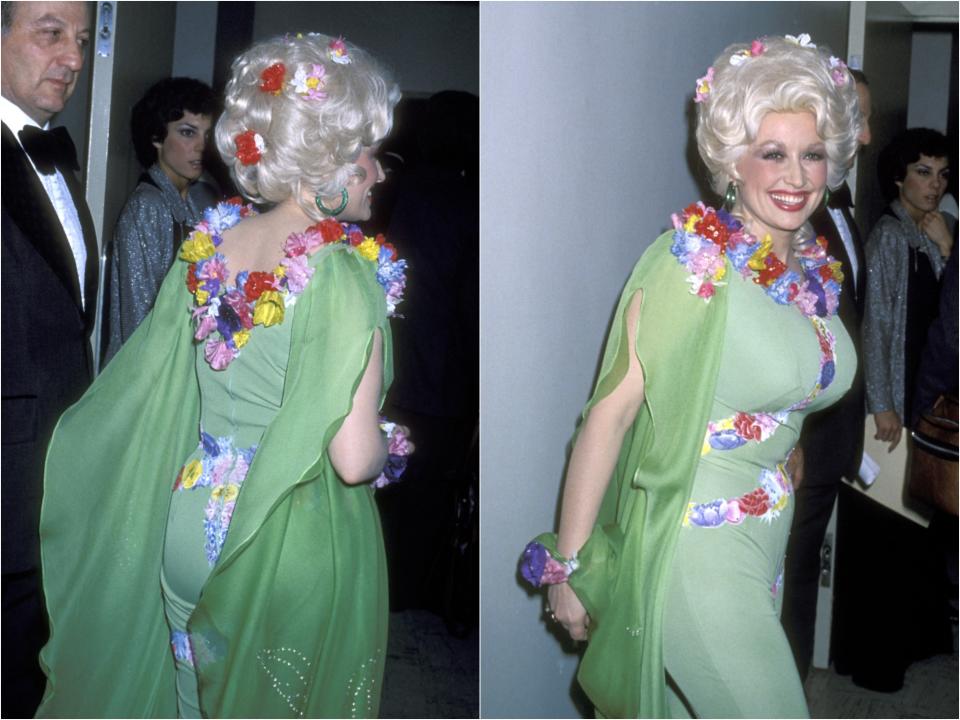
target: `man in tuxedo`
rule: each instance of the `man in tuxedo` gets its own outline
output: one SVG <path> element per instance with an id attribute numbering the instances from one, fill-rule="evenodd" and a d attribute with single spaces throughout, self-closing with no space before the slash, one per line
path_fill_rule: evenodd
<path id="1" fill-rule="evenodd" d="M 2 716 L 33 717 L 46 684 L 37 656 L 48 635 L 41 585 L 38 529 L 42 494 L 44 456 L 53 429 L 61 413 L 80 396 L 91 381 L 92 364 L 89 340 L 96 304 L 98 256 L 92 221 L 75 173 L 78 168 L 74 146 L 63 128 L 47 131 L 50 119 L 63 108 L 74 89 L 91 33 L 88 2 L 1 2 L 0 119 L 2 123 L 2 214 L 0 271 L 2 275 L 2 424 L 0 428 L 2 470 Z"/>
<path id="2" fill-rule="evenodd" d="M 811 218 L 815 234 L 827 238 L 829 254 L 841 262 L 844 275 L 838 314 L 854 342 L 858 359 L 858 368 L 851 388 L 836 405 L 806 417 L 800 440 L 804 461 L 802 480 L 795 494 L 796 503 L 784 568 L 784 595 L 782 619 L 802 679 L 806 679 L 812 659 L 821 547 L 842 476 L 852 480 L 857 478 L 862 457 L 865 417 L 860 331 L 864 304 L 866 267 L 861 238 L 851 212 L 853 204 L 849 188 L 844 183 Z M 870 91 L 865 77 L 860 71 L 852 71 L 855 76 L 864 128 L 858 139 L 861 147 L 871 142 L 869 122 L 871 111 Z"/>

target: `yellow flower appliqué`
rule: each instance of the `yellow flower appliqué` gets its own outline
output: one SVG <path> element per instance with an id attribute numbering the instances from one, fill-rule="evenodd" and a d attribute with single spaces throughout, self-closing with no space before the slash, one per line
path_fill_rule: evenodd
<path id="1" fill-rule="evenodd" d="M 187 241 L 184 242 L 181 248 L 180 258 L 189 262 L 195 262 L 213 255 L 215 251 L 215 247 L 209 234 L 201 231 L 194 231 L 190 235 Z"/>
<path id="2" fill-rule="evenodd" d="M 187 464 L 184 468 L 182 483 L 182 487 L 185 489 L 189 489 L 193 487 L 200 478 L 202 474 L 202 464 L 199 460 L 195 459 Z"/>
<path id="3" fill-rule="evenodd" d="M 380 247 L 374 239 L 368 237 L 356 247 L 361 256 L 370 261 L 377 261 L 379 255 Z"/>
<path id="4" fill-rule="evenodd" d="M 284 302 L 282 297 L 278 291 L 265 291 L 260 296 L 256 303 L 253 316 L 253 322 L 266 327 L 282 323 L 284 318 Z"/>

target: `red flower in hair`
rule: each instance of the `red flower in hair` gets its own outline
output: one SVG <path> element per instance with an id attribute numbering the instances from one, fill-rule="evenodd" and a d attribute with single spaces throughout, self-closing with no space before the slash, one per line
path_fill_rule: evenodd
<path id="1" fill-rule="evenodd" d="M 264 147 L 263 138 L 252 130 L 248 130 L 239 134 L 234 138 L 236 147 L 236 151 L 235 155 L 243 165 L 249 165 L 256 164 L 261 158 Z"/>
<path id="2" fill-rule="evenodd" d="M 286 70 L 283 63 L 275 63 L 264 70 L 260 75 L 261 81 L 259 85 L 259 89 L 264 92 L 269 92 L 278 95 L 281 93 Z"/>

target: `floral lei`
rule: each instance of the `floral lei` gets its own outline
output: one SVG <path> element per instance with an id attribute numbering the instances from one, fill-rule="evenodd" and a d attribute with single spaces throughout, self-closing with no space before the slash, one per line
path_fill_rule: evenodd
<path id="1" fill-rule="evenodd" d="M 381 235 L 366 238 L 358 226 L 327 219 L 289 236 L 284 245 L 284 257 L 272 272 L 239 272 L 231 286 L 224 256 L 215 249 L 222 243 L 222 233 L 256 212 L 252 205 L 244 205 L 238 197 L 205 210 L 203 220 L 197 224 L 181 248 L 180 259 L 190 263 L 186 276 L 186 285 L 196 301 L 192 313 L 197 326 L 194 337 L 198 342 L 205 341 L 204 356 L 214 370 L 224 370 L 238 355 L 240 350 L 248 341 L 253 325 L 271 326 L 282 323 L 286 306 L 304 290 L 314 271 L 307 259 L 325 245 L 341 243 L 352 247 L 362 257 L 375 265 L 377 280 L 385 292 L 388 316 L 393 316 L 397 305 L 403 300 L 406 261 L 397 259 L 395 248 Z"/>
<path id="2" fill-rule="evenodd" d="M 744 278 L 754 275 L 754 282 L 765 288 L 767 294 L 780 305 L 793 304 L 806 316 L 829 317 L 836 313 L 843 276 L 840 264 L 826 253 L 826 239 L 821 236 L 813 243 L 795 252 L 803 269 L 803 275 L 789 269 L 773 252 L 769 234 L 761 241 L 745 231 L 741 223 L 723 209 L 717 211 L 698 202 L 671 217 L 675 229 L 671 251 L 691 274 L 686 278 L 691 286 L 691 292 L 708 302 L 722 284 L 726 273 L 725 257 Z"/>

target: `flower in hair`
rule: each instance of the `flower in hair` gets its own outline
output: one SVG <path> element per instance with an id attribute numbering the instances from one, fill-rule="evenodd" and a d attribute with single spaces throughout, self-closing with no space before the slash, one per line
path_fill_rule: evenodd
<path id="1" fill-rule="evenodd" d="M 296 93 L 304 96 L 310 100 L 322 100 L 328 96 L 324 90 L 326 82 L 325 76 L 326 71 L 323 65 L 313 64 L 309 72 L 303 67 L 298 68 L 291 83 Z"/>
<path id="2" fill-rule="evenodd" d="M 264 92 L 269 92 L 278 95 L 282 92 L 283 85 L 286 69 L 284 64 L 278 62 L 266 68 L 260 75 L 261 81 L 259 85 L 259 89 Z"/>
<path id="3" fill-rule="evenodd" d="M 829 59 L 830 70 L 831 76 L 835 84 L 839 87 L 846 85 L 848 81 L 848 69 L 846 64 L 840 59 L 831 55 Z"/>
<path id="4" fill-rule="evenodd" d="M 818 46 L 811 42 L 811 37 L 808 33 L 803 33 L 798 36 L 788 35 L 784 36 L 786 41 L 800 46 L 801 47 L 814 49 Z"/>
<path id="5" fill-rule="evenodd" d="M 766 46 L 761 39 L 755 39 L 751 44 L 749 49 L 746 48 L 736 53 L 730 57 L 730 64 L 734 66 L 738 66 L 750 59 L 762 55 L 766 50 Z"/>
<path id="6" fill-rule="evenodd" d="M 333 40 L 329 43 L 328 50 L 328 57 L 334 62 L 338 64 L 349 64 L 352 60 L 348 53 L 348 49 L 342 37 Z"/>
<path id="7" fill-rule="evenodd" d="M 266 149 L 263 137 L 259 133 L 249 130 L 237 135 L 234 139 L 236 147 L 236 151 L 235 155 L 243 165 L 252 165 L 258 163 Z"/>
<path id="8" fill-rule="evenodd" d="M 695 102 L 700 103 L 706 100 L 712 90 L 712 84 L 714 76 L 714 68 L 711 66 L 707 71 L 706 75 L 698 79 L 696 83 L 696 89 Z"/>

